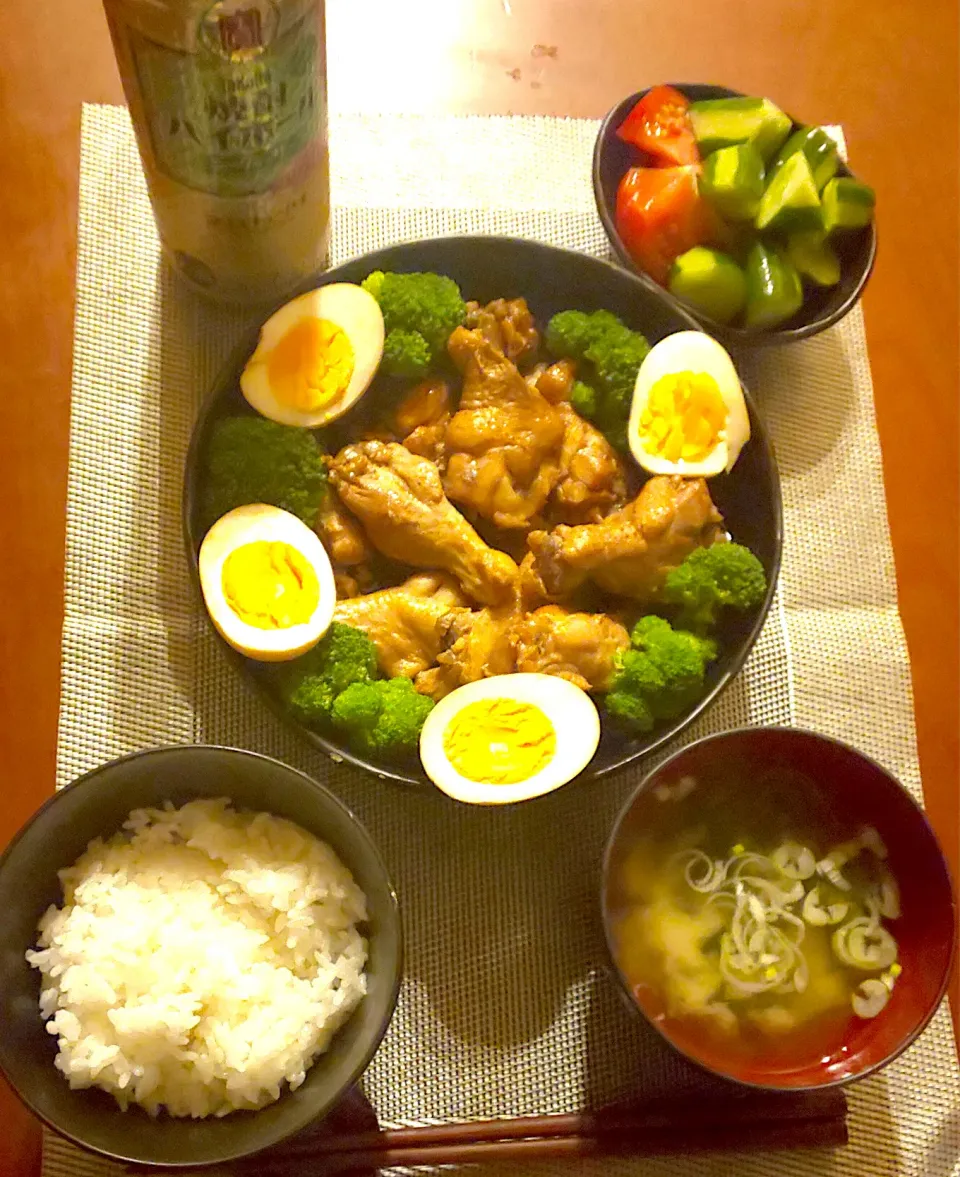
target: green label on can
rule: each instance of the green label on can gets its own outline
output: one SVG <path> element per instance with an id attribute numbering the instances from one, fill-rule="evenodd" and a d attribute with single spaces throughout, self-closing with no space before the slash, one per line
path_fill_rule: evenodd
<path id="1" fill-rule="evenodd" d="M 137 36 L 133 48 L 157 168 L 185 186 L 221 197 L 243 197 L 268 191 L 291 161 L 311 142 L 322 124 L 323 91 L 317 76 L 318 50 L 314 11 L 277 36 L 278 15 L 272 0 L 220 0 L 206 14 L 199 25 L 197 52 L 181 52 Z"/>

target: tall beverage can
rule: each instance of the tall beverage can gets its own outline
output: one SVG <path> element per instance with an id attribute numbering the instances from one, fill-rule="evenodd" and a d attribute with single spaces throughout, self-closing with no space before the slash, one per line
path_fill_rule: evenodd
<path id="1" fill-rule="evenodd" d="M 178 271 L 195 287 L 215 298 L 236 302 L 266 302 L 283 294 L 326 263 L 329 228 L 329 162 L 327 128 L 324 1 L 317 0 L 103 0 L 162 246 Z"/>

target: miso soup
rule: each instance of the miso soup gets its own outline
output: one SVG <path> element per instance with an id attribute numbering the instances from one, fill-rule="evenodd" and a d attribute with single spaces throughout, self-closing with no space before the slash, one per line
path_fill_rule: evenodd
<path id="1" fill-rule="evenodd" d="M 830 1058 L 841 1050 L 849 1020 L 878 1017 L 892 999 L 900 968 L 896 932 L 900 896 L 879 835 L 869 827 L 843 828 L 825 806 L 823 795 L 808 778 L 782 769 L 756 778 L 748 789 L 732 775 L 711 781 L 707 789 L 690 776 L 658 791 L 622 834 L 619 853 L 610 862 L 608 893 L 612 947 L 621 972 L 653 1019 L 693 1034 L 720 1057 L 762 1058 L 767 1065 Z"/>

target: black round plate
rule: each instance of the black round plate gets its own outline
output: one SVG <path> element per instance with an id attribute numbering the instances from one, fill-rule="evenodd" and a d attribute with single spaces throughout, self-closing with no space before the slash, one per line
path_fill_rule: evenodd
<path id="1" fill-rule="evenodd" d="M 876 221 L 865 228 L 844 234 L 835 244 L 841 265 L 841 278 L 836 286 L 819 290 L 805 289 L 804 304 L 794 317 L 771 330 L 722 325 L 683 303 L 657 284 L 636 265 L 622 241 L 616 226 L 615 215 L 617 188 L 625 172 L 637 163 L 640 153 L 636 147 L 617 138 L 616 130 L 636 103 L 647 91 L 643 90 L 627 97 L 610 110 L 603 120 L 595 142 L 592 172 L 594 194 L 598 212 L 611 245 L 623 264 L 647 286 L 660 293 L 673 305 L 693 315 L 704 329 L 729 346 L 760 345 L 797 341 L 814 335 L 835 324 L 851 310 L 860 298 L 875 264 L 877 245 Z M 668 83 L 692 101 L 745 96 L 740 92 L 723 86 L 697 83 Z M 841 159 L 837 175 L 852 176 L 852 172 Z M 791 132 L 806 124 L 794 120 Z"/>
<path id="2" fill-rule="evenodd" d="M 609 309 L 652 343 L 677 330 L 699 329 L 696 321 L 663 292 L 620 268 L 587 255 L 521 239 L 463 236 L 405 243 L 362 256 L 317 276 L 299 291 L 334 282 L 358 282 L 374 269 L 401 271 L 433 271 L 453 277 L 469 300 L 524 296 L 541 326 L 555 312 L 565 309 Z M 688 712 L 641 738 L 631 738 L 605 722 L 598 751 L 581 779 L 602 777 L 663 746 L 707 709 L 740 670 L 768 613 L 780 564 L 782 541 L 782 508 L 778 470 L 768 435 L 749 393 L 745 390 L 752 436 L 731 473 L 710 480 L 711 493 L 733 537 L 755 552 L 766 570 L 770 588 L 757 613 L 728 619 L 719 635 L 721 655 L 708 671 L 705 694 Z M 182 506 L 185 543 L 196 590 L 200 594 L 197 560 L 202 535 L 199 504 L 208 434 L 216 419 L 248 411 L 239 390 L 239 375 L 255 347 L 263 318 L 258 318 L 226 364 L 201 409 L 188 452 Z M 260 664 L 245 658 L 222 641 L 223 650 L 241 667 L 266 704 L 289 722 L 315 747 L 387 779 L 418 785 L 428 782 L 416 758 L 392 762 L 367 758 L 293 720 Z"/>

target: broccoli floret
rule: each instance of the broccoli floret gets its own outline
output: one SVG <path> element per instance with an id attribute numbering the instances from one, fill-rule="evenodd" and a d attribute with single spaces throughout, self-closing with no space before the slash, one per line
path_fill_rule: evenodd
<path id="1" fill-rule="evenodd" d="M 311 672 L 322 676 L 329 682 L 334 692 L 339 693 L 355 682 L 366 682 L 377 675 L 377 649 L 372 640 L 361 629 L 338 622 L 333 622 L 319 643 L 299 661 L 308 663 Z"/>
<path id="2" fill-rule="evenodd" d="M 373 271 L 361 282 L 361 286 L 379 302 L 381 291 L 385 277 L 384 271 Z"/>
<path id="3" fill-rule="evenodd" d="M 382 363 L 386 373 L 393 376 L 420 380 L 428 373 L 432 359 L 430 348 L 424 336 L 417 332 L 396 328 L 388 333 L 385 339 Z"/>
<path id="4" fill-rule="evenodd" d="M 573 310 L 560 312 L 551 318 L 546 329 L 546 347 L 555 358 L 573 358 L 581 365 L 581 374 L 594 395 L 592 400 L 581 394 L 584 405 L 591 411 L 581 414 L 594 422 L 617 449 L 627 449 L 627 424 L 636 377 L 641 363 L 650 349 L 644 336 L 631 330 L 609 311 L 602 310 L 589 313 Z"/>
<path id="5" fill-rule="evenodd" d="M 221 419 L 212 426 L 206 456 L 206 475 L 201 498 L 201 509 L 205 529 L 231 509 L 251 503 L 265 503 L 287 510 L 312 526 L 325 492 L 327 475 L 324 455 L 313 434 L 305 429 L 281 425 L 260 417 L 242 416 Z"/>
<path id="6" fill-rule="evenodd" d="M 376 647 L 363 631 L 335 621 L 319 643 L 309 652 L 287 666 L 282 679 L 283 692 L 295 717 L 310 727 L 334 730 L 342 734 L 355 750 L 366 753 L 388 754 L 415 747 L 426 716 L 434 705 L 432 700 L 417 693 L 408 678 L 378 679 Z"/>
<path id="7" fill-rule="evenodd" d="M 677 567 L 668 574 L 665 582 L 663 598 L 666 603 L 678 607 L 677 623 L 700 633 L 714 626 L 723 607 L 743 611 L 758 607 L 766 594 L 767 580 L 762 564 L 747 547 L 734 543 L 717 543 L 705 548 L 697 548 Z"/>
<path id="8" fill-rule="evenodd" d="M 375 733 L 376 743 L 381 749 L 388 750 L 415 747 L 425 720 L 434 705 L 434 701 L 416 691 L 411 680 L 402 676 L 384 682 L 382 690 L 384 704 Z"/>
<path id="9" fill-rule="evenodd" d="M 616 328 L 610 328 L 591 343 L 583 357 L 594 365 L 600 386 L 614 401 L 628 412 L 639 368 L 650 349 L 645 337 L 618 323 Z"/>
<path id="10" fill-rule="evenodd" d="M 694 652 L 705 662 L 713 661 L 717 655 L 717 647 L 716 642 L 705 636 L 685 631 L 673 625 L 664 618 L 656 615 L 648 615 L 638 619 L 631 632 L 631 644 L 634 649 L 646 651 L 673 651 L 686 650 Z"/>
<path id="11" fill-rule="evenodd" d="M 301 657 L 287 664 L 282 673 L 282 691 L 297 719 L 310 726 L 324 726 L 329 722 L 336 697 L 352 685 L 370 681 L 377 674 L 377 654 L 375 645 L 364 632 L 354 627 L 334 622 L 317 645 Z"/>
<path id="12" fill-rule="evenodd" d="M 637 622 L 631 634 L 631 648 L 618 654 L 606 704 L 608 710 L 622 725 L 635 732 L 649 731 L 656 720 L 676 718 L 702 694 L 706 665 L 718 655 L 715 643 L 692 633 L 674 629 L 666 619 L 648 615 Z"/>
<path id="13" fill-rule="evenodd" d="M 353 684 L 336 698 L 332 711 L 332 725 L 344 734 L 355 749 L 370 753 L 393 753 L 416 747 L 424 721 L 433 706 L 433 700 L 418 693 L 408 678 L 398 677 L 393 679 Z"/>
<path id="14" fill-rule="evenodd" d="M 581 381 L 575 381 L 571 389 L 569 399 L 572 406 L 580 416 L 590 421 L 595 421 L 598 408 L 598 397 L 595 389 Z"/>
<path id="15" fill-rule="evenodd" d="M 557 358 L 583 359 L 588 348 L 603 332 L 611 327 L 621 326 L 620 321 L 611 312 L 604 310 L 588 313 L 576 310 L 569 310 L 556 313 L 548 322 L 545 334 L 545 340 L 548 351 Z"/>
<path id="16" fill-rule="evenodd" d="M 638 733 L 650 731 L 654 726 L 655 718 L 646 701 L 645 696 L 631 693 L 629 689 L 620 688 L 610 691 L 605 698 L 605 705 L 608 712 L 623 726 L 634 732 Z"/>
<path id="17" fill-rule="evenodd" d="M 599 415 L 595 423 L 614 449 L 623 454 L 629 454 L 628 425 L 628 420 L 610 412 Z"/>
<path id="18" fill-rule="evenodd" d="M 399 273 L 374 271 L 360 284 L 377 299 L 383 314 L 386 335 L 381 368 L 388 376 L 421 377 L 429 366 L 440 357 L 453 330 L 465 321 L 466 307 L 457 284 L 451 278 L 433 273 Z M 414 348 L 411 335 L 421 336 L 422 344 Z M 422 360 L 426 353 L 426 368 Z M 418 370 L 413 370 L 414 360 Z"/>
<path id="19" fill-rule="evenodd" d="M 338 695 L 333 704 L 331 717 L 336 728 L 346 731 L 353 729 L 367 731 L 375 726 L 383 707 L 383 703 L 380 680 L 364 682 L 355 682 Z"/>
<path id="20" fill-rule="evenodd" d="M 291 711 L 298 720 L 308 726 L 325 726 L 329 721 L 335 697 L 334 693 L 330 685 L 322 676 L 315 674 L 307 674 L 300 678 L 292 681 L 288 691 L 288 701 Z"/>
<path id="21" fill-rule="evenodd" d="M 663 680 L 662 688 L 648 698 L 648 703 L 656 718 L 672 718 L 684 711 L 702 692 L 706 665 L 717 657 L 717 644 L 711 640 L 681 629 L 674 629 L 665 619 L 655 616 L 640 618 L 631 632 L 631 642 L 636 655 L 647 658 Z"/>

